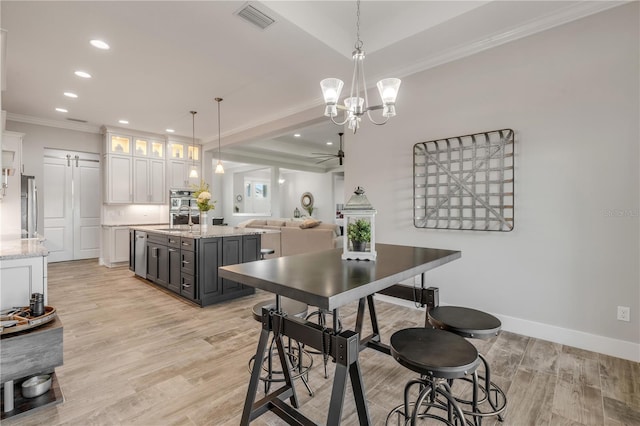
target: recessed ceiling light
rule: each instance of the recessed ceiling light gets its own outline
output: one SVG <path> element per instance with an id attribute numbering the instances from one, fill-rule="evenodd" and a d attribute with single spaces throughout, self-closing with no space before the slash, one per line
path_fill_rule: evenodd
<path id="1" fill-rule="evenodd" d="M 129 124 L 129 121 L 127 120 L 121 119 L 123 120 L 119 120 L 119 123 L 122 124 Z"/>
<path id="2" fill-rule="evenodd" d="M 297 137 L 301 137 L 301 134 L 297 133 L 296 133 L 292 136 Z"/>
<path id="3" fill-rule="evenodd" d="M 76 76 L 88 79 L 92 77 L 91 74 L 88 73 L 84 71 L 78 70 L 79 71 L 75 71 L 74 73 Z"/>
<path id="4" fill-rule="evenodd" d="M 68 111 L 67 109 L 61 108 L 57 107 L 59 108 L 55 108 L 56 111 L 64 113 L 67 113 Z"/>
<path id="5" fill-rule="evenodd" d="M 70 92 L 64 92 L 64 96 L 66 96 L 72 98 L 78 98 L 78 95 L 74 93 Z"/>
<path id="6" fill-rule="evenodd" d="M 173 129 L 168 128 L 167 127 L 166 132 L 170 133 L 174 133 L 176 131 Z"/>
<path id="7" fill-rule="evenodd" d="M 326 145 L 333 145 L 333 142 L 332 141 L 328 141 L 327 140 Z"/>
<path id="8" fill-rule="evenodd" d="M 104 50 L 106 50 L 110 49 L 110 47 L 105 41 L 95 39 L 90 41 L 90 44 L 97 48 Z"/>

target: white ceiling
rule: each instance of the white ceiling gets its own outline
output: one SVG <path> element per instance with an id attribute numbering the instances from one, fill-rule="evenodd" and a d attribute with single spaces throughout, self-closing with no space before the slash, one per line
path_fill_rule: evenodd
<path id="1" fill-rule="evenodd" d="M 320 119 L 323 111 L 319 80 L 333 75 L 349 83 L 352 70 L 350 55 L 355 41 L 355 1 L 272 1 L 250 3 L 277 21 L 265 30 L 258 29 L 234 14 L 245 5 L 245 1 L 105 1 L 1 1 L 1 27 L 7 31 L 6 74 L 7 88 L 2 94 L 2 108 L 8 112 L 8 119 L 74 128 L 95 128 L 106 125 L 165 135 L 165 128 L 176 128 L 176 134 L 192 137 L 191 110 L 196 110 L 196 138 L 217 148 L 218 127 L 215 97 L 225 98 L 221 105 L 223 151 L 250 152 L 255 156 L 283 158 L 295 163 L 310 158 L 312 152 L 337 151 L 339 128 Z M 370 86 L 383 76 L 401 77 L 624 3 L 604 1 L 362 1 L 360 34 L 367 54 L 365 65 Z M 315 107 L 320 124 L 298 128 L 289 126 L 284 134 L 242 141 L 242 147 L 225 147 L 224 137 L 243 133 Z M 109 51 L 99 51 L 88 44 L 92 38 L 102 38 L 112 46 Z M 72 73 L 81 68 L 94 76 L 84 81 Z M 79 94 L 78 100 L 63 97 L 65 90 Z M 402 91 L 411 89 L 402 85 L 397 106 L 401 114 Z M 67 108 L 67 115 L 55 111 L 55 107 Z M 128 127 L 117 123 L 119 119 L 129 119 Z M 68 118 L 87 121 L 81 126 Z M 292 138 L 293 131 L 299 131 L 303 137 Z M 324 144 L 333 138 L 333 148 Z"/>

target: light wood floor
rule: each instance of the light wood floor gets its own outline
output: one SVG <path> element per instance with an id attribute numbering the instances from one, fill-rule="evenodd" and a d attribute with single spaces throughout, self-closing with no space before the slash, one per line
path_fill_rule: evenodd
<path id="1" fill-rule="evenodd" d="M 260 325 L 252 319 L 251 308 L 256 302 L 272 300 L 272 295 L 264 293 L 202 309 L 182 301 L 137 278 L 126 268 L 103 268 L 93 260 L 50 264 L 48 272 L 49 303 L 57 308 L 64 327 L 64 366 L 56 370 L 66 402 L 19 419 L 2 421 L 3 426 L 24 425 L 238 425 L 248 380 L 247 361 L 255 352 Z M 474 342 L 493 364 L 494 379 L 507 393 L 509 404 L 504 425 L 640 425 L 640 364 L 506 332 L 491 340 Z M 373 350 L 364 350 L 360 357 L 371 418 L 374 425 L 384 424 L 387 413 L 401 402 L 404 383 L 414 376 L 391 358 Z M 325 422 L 331 388 L 333 365 L 329 365 L 330 379 L 323 379 L 321 356 L 315 355 L 310 381 L 316 395 L 310 398 L 301 384 L 296 386 L 304 414 L 320 422 Z M 385 342 L 393 330 L 423 324 L 424 312 L 381 302 L 377 305 Z M 351 397 L 345 403 L 342 425 L 358 425 L 353 402 Z M 340 310 L 346 328 L 354 327 L 356 305 Z M 270 412 L 255 421 L 252 425 L 281 425 L 281 421 Z"/>

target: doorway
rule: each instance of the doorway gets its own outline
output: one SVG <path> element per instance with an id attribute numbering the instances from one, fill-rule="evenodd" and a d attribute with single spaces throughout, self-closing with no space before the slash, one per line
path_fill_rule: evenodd
<path id="1" fill-rule="evenodd" d="M 102 201 L 100 175 L 100 158 L 99 154 L 44 148 L 44 180 L 43 184 L 44 206 L 44 229 L 45 245 L 49 251 L 48 262 L 56 262 L 100 257 L 100 221 Z"/>

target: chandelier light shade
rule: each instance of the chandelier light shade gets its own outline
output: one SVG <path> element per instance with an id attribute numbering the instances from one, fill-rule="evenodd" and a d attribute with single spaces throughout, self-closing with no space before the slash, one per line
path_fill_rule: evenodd
<path id="1" fill-rule="evenodd" d="M 215 169 L 215 173 L 218 174 L 224 174 L 224 170 L 221 159 L 221 138 L 220 133 L 221 135 L 220 126 L 220 102 L 224 100 L 221 98 L 215 98 L 216 103 L 217 101 L 218 107 L 218 143 L 219 147 L 218 152 L 218 161 Z"/>
<path id="2" fill-rule="evenodd" d="M 189 178 L 193 178 L 197 179 L 198 177 L 198 172 L 195 163 L 195 115 L 198 113 L 195 111 L 189 111 L 192 115 L 192 165 L 191 170 L 189 174 Z"/>
<path id="3" fill-rule="evenodd" d="M 330 118 L 334 124 L 341 126 L 347 123 L 349 127 L 355 134 L 360 125 L 361 117 L 366 113 L 370 121 L 377 125 L 383 125 L 392 117 L 396 116 L 395 104 L 401 81 L 396 78 L 386 78 L 381 80 L 376 84 L 382 101 L 381 105 L 370 106 L 368 99 L 363 60 L 365 56 L 362 40 L 360 38 L 360 0 L 357 0 L 356 41 L 353 54 L 354 68 L 349 96 L 344 99 L 344 106 L 338 103 L 344 82 L 336 78 L 326 78 L 320 82 L 325 102 L 325 110 L 324 115 Z M 382 109 L 383 120 L 379 122 L 373 119 L 371 111 Z M 338 110 L 344 110 L 344 120 L 337 122 Z"/>

